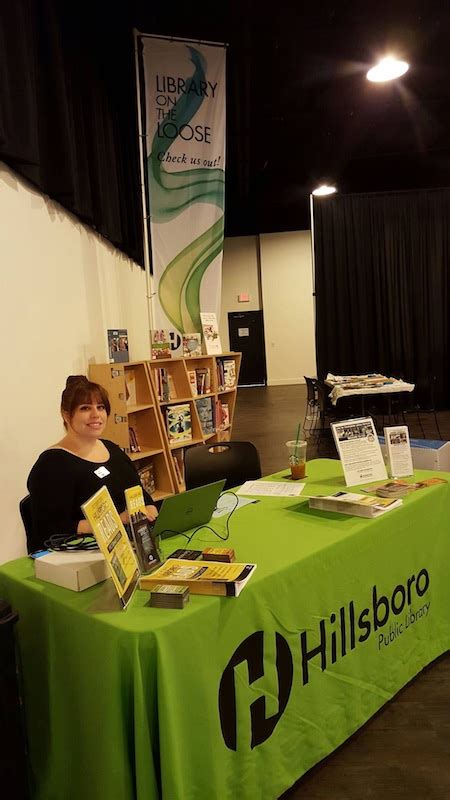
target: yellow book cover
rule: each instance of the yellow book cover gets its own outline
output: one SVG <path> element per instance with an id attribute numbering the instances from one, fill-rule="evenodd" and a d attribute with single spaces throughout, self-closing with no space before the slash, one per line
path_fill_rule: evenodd
<path id="1" fill-rule="evenodd" d="M 168 559 L 164 564 L 149 575 L 141 578 L 140 585 L 141 589 L 150 590 L 157 584 L 174 584 L 188 586 L 192 594 L 205 594 L 227 596 L 238 596 L 250 578 L 256 568 L 256 564 L 193 561 L 182 559 Z"/>
<path id="2" fill-rule="evenodd" d="M 107 487 L 105 485 L 82 505 L 82 510 L 92 529 L 100 550 L 104 556 L 109 566 L 115 587 L 123 606 L 127 605 L 137 585 L 139 570 L 133 550 L 127 534 Z"/>
<path id="3" fill-rule="evenodd" d="M 139 484 L 135 486 L 130 488 L 125 489 L 125 493 L 126 505 L 129 516 L 137 513 L 141 511 L 145 513 L 145 503 L 142 488 Z"/>

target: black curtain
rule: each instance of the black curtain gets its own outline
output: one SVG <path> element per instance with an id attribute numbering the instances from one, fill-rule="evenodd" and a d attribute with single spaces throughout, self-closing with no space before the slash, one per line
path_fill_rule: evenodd
<path id="1" fill-rule="evenodd" d="M 450 331 L 449 307 L 450 275 L 449 243 L 450 231 L 450 189 L 426 191 L 398 193 L 347 195 L 314 199 L 314 210 L 316 318 L 316 341 L 318 374 L 322 377 L 329 371 L 336 374 L 376 372 L 400 377 L 425 387 L 435 377 L 435 403 L 449 408 L 450 400 L 449 343 Z"/>
<path id="2" fill-rule="evenodd" d="M 70 0 L 4 0 L 0 5 L 0 158 L 44 192 L 70 210 L 138 262 L 143 265 L 142 216 L 140 189 L 134 55 L 132 21 L 128 18 L 127 3 L 119 5 L 99 0 L 90 3 Z"/>

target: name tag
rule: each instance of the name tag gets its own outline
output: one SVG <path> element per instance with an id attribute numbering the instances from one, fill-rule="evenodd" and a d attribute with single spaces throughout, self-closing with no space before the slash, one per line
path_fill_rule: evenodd
<path id="1" fill-rule="evenodd" d="M 106 467 L 102 466 L 97 469 L 93 472 L 100 478 L 103 478 L 110 474 L 109 470 Z"/>

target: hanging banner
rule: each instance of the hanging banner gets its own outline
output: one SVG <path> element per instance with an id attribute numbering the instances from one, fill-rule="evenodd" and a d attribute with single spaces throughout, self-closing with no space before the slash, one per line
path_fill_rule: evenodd
<path id="1" fill-rule="evenodd" d="M 220 313 L 220 305 L 224 220 L 225 158 L 225 48 L 143 36 L 141 40 L 145 87 L 145 124 L 146 164 L 149 198 L 151 246 L 156 298 L 154 309 L 154 327 L 175 330 L 180 334 L 201 331 L 200 311 Z"/>

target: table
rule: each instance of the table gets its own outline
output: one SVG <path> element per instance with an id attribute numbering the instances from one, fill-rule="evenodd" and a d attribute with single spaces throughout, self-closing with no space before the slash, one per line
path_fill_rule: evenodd
<path id="1" fill-rule="evenodd" d="M 364 397 L 370 395 L 386 395 L 388 399 L 388 416 L 391 416 L 391 394 L 406 392 L 410 393 L 414 391 L 415 385 L 399 379 L 390 379 L 384 376 L 378 375 L 373 375 L 373 381 L 377 378 L 383 378 L 384 382 L 380 385 L 376 386 L 364 385 L 368 376 L 335 376 L 328 373 L 325 383 L 332 390 L 329 396 L 333 405 L 336 405 L 339 399 L 343 397 L 357 396 L 361 396 L 361 414 L 365 415 L 365 408 Z"/>
<path id="2" fill-rule="evenodd" d="M 161 797 L 165 800 L 251 800 L 276 798 L 309 768 L 333 751 L 425 666 L 450 648 L 450 590 L 449 483 L 419 491 L 406 498 L 402 507 L 372 521 L 310 510 L 306 498 L 266 498 L 240 509 L 230 521 L 229 545 L 235 548 L 238 560 L 258 563 L 257 570 L 239 598 L 193 596 L 184 611 L 146 608 L 147 593 L 137 592 L 127 612 L 96 612 L 108 582 L 79 594 L 34 579 L 32 563 L 26 557 L 0 567 L 0 593 L 20 612 L 19 631 L 32 769 L 36 784 L 34 800 L 148 800 Z M 307 463 L 306 493 L 325 494 L 344 488 L 340 461 L 318 460 Z M 213 543 L 212 533 L 196 535 L 196 544 Z M 181 545 L 181 536 L 164 542 L 171 549 Z M 215 521 L 216 530 L 224 532 L 224 519 Z M 430 475 L 429 471 L 416 471 L 416 478 Z M 276 477 L 285 482 L 285 471 Z"/>

